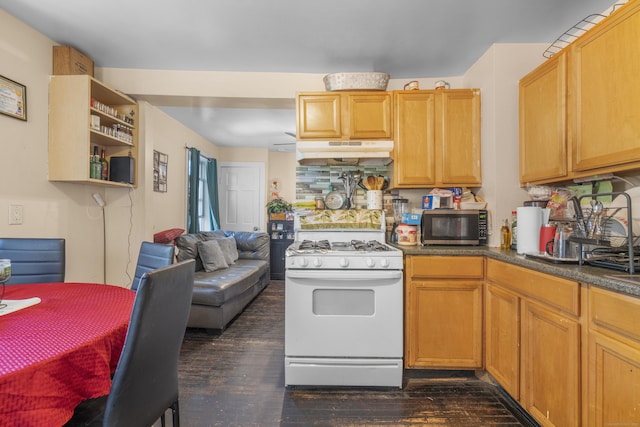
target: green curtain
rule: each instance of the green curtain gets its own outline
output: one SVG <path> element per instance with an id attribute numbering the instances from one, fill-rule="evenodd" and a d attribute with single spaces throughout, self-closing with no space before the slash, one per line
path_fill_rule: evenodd
<path id="1" fill-rule="evenodd" d="M 189 233 L 195 233 L 199 231 L 198 210 L 198 194 L 200 151 L 194 148 L 188 148 L 189 153 L 188 188 L 188 198 L 187 227 Z"/>
<path id="2" fill-rule="evenodd" d="M 213 230 L 219 230 L 219 225 L 218 221 L 219 215 L 219 202 L 218 193 L 217 170 L 217 159 L 208 159 L 207 170 L 207 182 L 210 205 L 210 218 Z"/>

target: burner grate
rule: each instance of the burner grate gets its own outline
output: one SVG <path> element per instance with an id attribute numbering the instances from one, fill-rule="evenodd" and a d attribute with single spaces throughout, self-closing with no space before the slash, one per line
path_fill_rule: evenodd
<path id="1" fill-rule="evenodd" d="M 312 240 L 303 240 L 299 245 L 298 249 L 303 250 L 310 250 L 315 249 L 324 250 L 328 250 L 332 247 L 328 240 L 310 241 Z"/>
<path id="2" fill-rule="evenodd" d="M 388 251 L 391 249 L 385 244 L 375 240 L 367 241 L 356 240 L 352 240 L 351 243 L 353 247 L 357 250 L 364 251 Z"/>

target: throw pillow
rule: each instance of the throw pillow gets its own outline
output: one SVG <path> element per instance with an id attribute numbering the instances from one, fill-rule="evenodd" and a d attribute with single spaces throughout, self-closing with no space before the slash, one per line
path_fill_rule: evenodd
<path id="1" fill-rule="evenodd" d="M 235 239 L 232 237 L 228 237 L 224 238 L 220 238 L 216 239 L 224 255 L 226 263 L 230 265 L 234 263 L 239 257 Z"/>
<path id="2" fill-rule="evenodd" d="M 220 246 L 216 240 L 210 240 L 206 241 L 201 241 L 197 243 L 198 252 L 203 264 L 205 271 L 210 272 L 225 268 L 228 268 L 228 264 L 226 263 L 225 258 Z"/>
<path id="3" fill-rule="evenodd" d="M 185 230 L 180 228 L 174 228 L 159 232 L 154 235 L 154 243 L 170 243 L 175 239 L 183 234 Z"/>

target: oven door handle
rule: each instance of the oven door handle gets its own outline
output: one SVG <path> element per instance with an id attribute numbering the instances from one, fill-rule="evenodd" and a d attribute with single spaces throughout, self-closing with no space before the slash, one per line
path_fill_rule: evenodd
<path id="1" fill-rule="evenodd" d="M 402 270 L 290 270 L 286 270 L 286 277 L 292 279 L 301 279 L 324 280 L 332 280 L 361 281 L 364 279 L 370 281 L 374 281 L 378 280 L 383 281 L 402 279 L 403 275 Z"/>

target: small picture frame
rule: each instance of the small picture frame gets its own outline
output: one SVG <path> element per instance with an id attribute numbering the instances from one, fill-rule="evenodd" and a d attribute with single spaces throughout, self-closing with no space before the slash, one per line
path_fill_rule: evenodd
<path id="1" fill-rule="evenodd" d="M 0 75 L 0 113 L 12 117 L 25 121 L 27 120 L 27 103 L 26 86 Z"/>
<path id="2" fill-rule="evenodd" d="M 168 155 L 154 150 L 153 157 L 153 190 L 156 192 L 167 192 L 167 177 Z"/>

